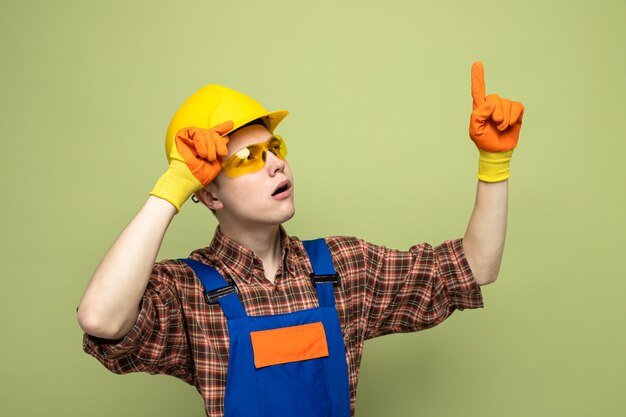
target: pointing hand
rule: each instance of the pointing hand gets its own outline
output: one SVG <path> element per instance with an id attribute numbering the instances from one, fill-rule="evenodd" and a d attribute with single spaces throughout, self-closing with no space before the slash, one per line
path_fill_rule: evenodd
<path id="1" fill-rule="evenodd" d="M 472 65 L 471 78 L 471 90 L 473 101 L 473 110 L 470 117 L 469 132 L 470 136 L 480 151 L 478 179 L 485 182 L 496 182 L 505 180 L 510 177 L 509 167 L 512 154 L 514 149 L 517 145 L 524 112 L 522 103 L 502 98 L 495 94 L 485 95 L 484 69 L 482 62 L 476 62 Z"/>
<path id="2" fill-rule="evenodd" d="M 473 110 L 471 114 L 469 129 L 470 136 L 479 149 L 490 152 L 502 152 L 512 150 L 517 146 L 518 138 L 521 127 L 524 108 L 521 103 L 502 98 L 495 94 L 491 94 L 485 97 L 484 69 L 482 62 L 475 62 L 472 66 L 471 86 L 473 102 Z"/>

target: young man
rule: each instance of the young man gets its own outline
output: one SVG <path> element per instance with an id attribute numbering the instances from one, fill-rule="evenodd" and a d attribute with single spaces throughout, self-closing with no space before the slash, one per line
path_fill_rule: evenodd
<path id="1" fill-rule="evenodd" d="M 214 85 L 204 87 L 186 101 L 173 117 L 165 141 L 170 168 L 158 181 L 146 203 L 109 250 L 92 277 L 78 309 L 78 321 L 86 333 L 83 348 L 116 374 L 139 371 L 170 374 L 196 386 L 203 397 L 208 416 L 353 416 L 358 374 L 364 340 L 389 333 L 419 331 L 443 322 L 455 309 L 483 307 L 480 286 L 496 280 L 503 251 L 507 217 L 508 165 L 519 134 L 523 112 L 522 104 L 491 95 L 486 97 L 482 64 L 476 62 L 472 68 L 473 110 L 470 121 L 470 135 L 480 149 L 477 200 L 464 239 L 450 240 L 435 248 L 427 244 L 415 245 L 405 252 L 387 249 L 350 237 L 330 237 L 306 243 L 287 235 L 281 224 L 294 215 L 294 184 L 286 156 L 286 144 L 274 131 L 288 112 L 268 112 L 258 102 L 236 91 Z M 194 251 L 187 260 L 167 260 L 155 263 L 161 241 L 174 215 L 191 195 L 214 212 L 219 224 L 210 246 Z"/>

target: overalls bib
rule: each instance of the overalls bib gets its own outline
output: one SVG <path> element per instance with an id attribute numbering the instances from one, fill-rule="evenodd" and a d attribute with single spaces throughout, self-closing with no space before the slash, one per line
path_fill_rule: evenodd
<path id="1" fill-rule="evenodd" d="M 270 316 L 248 316 L 237 294 L 236 287 L 228 284 L 214 268 L 190 259 L 181 259 L 192 268 L 203 284 L 208 303 L 219 303 L 227 319 L 230 343 L 229 359 L 224 406 L 225 417 L 350 417 L 350 401 L 346 354 L 332 287 L 338 284 L 330 253 L 324 239 L 303 242 L 313 267 L 311 279 L 317 290 L 319 307 L 290 313 Z"/>

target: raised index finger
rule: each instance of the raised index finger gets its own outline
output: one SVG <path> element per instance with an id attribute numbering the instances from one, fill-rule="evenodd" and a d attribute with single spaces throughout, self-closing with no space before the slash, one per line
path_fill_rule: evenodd
<path id="1" fill-rule="evenodd" d="M 484 72 L 484 68 L 482 62 L 477 61 L 473 63 L 471 71 L 471 89 L 473 101 L 473 109 L 475 109 L 485 101 L 485 91 Z"/>

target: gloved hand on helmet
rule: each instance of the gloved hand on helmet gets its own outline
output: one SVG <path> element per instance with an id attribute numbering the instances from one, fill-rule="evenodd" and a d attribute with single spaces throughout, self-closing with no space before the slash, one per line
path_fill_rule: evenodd
<path id="1" fill-rule="evenodd" d="M 227 145 L 229 140 L 227 134 L 233 127 L 233 121 L 228 121 L 208 129 L 196 127 L 187 127 L 178 131 L 175 140 L 175 146 L 171 147 L 168 157 L 170 161 L 169 168 L 159 179 L 150 194 L 168 201 L 174 205 L 178 213 L 182 205 L 193 193 L 209 184 L 218 174 L 222 167 L 222 159 L 228 155 Z"/>
<path id="2" fill-rule="evenodd" d="M 517 144 L 524 111 L 523 105 L 519 102 L 501 98 L 497 95 L 492 94 L 485 97 L 484 69 L 481 62 L 475 62 L 472 66 L 472 83 L 473 111 L 470 118 L 469 131 L 470 136 L 480 151 L 478 176 L 479 180 L 487 182 L 497 182 L 505 180 L 510 177 L 509 166 L 513 151 Z"/>

